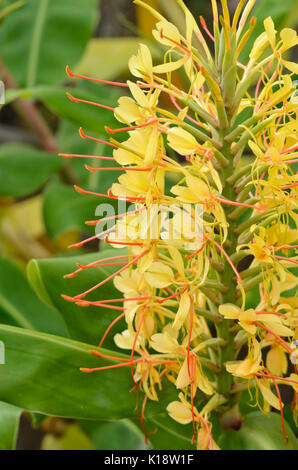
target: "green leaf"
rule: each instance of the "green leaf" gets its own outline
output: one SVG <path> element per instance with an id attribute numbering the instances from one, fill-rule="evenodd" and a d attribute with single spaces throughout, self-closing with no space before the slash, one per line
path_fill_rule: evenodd
<path id="1" fill-rule="evenodd" d="M 104 422 L 84 421 L 80 421 L 80 426 L 91 439 L 96 450 L 145 450 L 147 447 L 144 441 L 144 435 L 132 421 L 128 420 L 121 420 L 116 422 Z"/>
<path id="2" fill-rule="evenodd" d="M 31 87 L 37 84 L 51 84 L 59 82 L 65 78 L 65 65 L 74 66 L 80 58 L 98 20 L 98 0 L 53 0 L 31 0 L 26 2 L 23 7 L 8 16 L 1 27 L 0 35 L 1 51 L 4 61 L 21 86 Z"/>
<path id="3" fill-rule="evenodd" d="M 80 372 L 81 367 L 92 368 L 115 364 L 113 360 L 96 357 L 90 353 L 90 349 L 95 349 L 107 355 L 114 354 L 108 350 L 96 348 L 90 345 L 60 337 L 4 325 L 0 325 L 0 339 L 5 345 L 6 363 L 0 366 L 0 400 L 20 407 L 26 410 L 59 417 L 98 420 L 113 420 L 136 417 L 135 409 L 136 403 L 135 393 L 129 393 L 133 384 L 129 367 L 121 367 L 116 370 L 112 369 L 89 373 Z M 145 415 L 151 418 L 160 413 L 165 404 L 173 399 L 174 387 L 170 386 L 163 389 L 160 402 L 148 402 Z M 123 358 L 129 357 L 118 353 Z"/>
<path id="4" fill-rule="evenodd" d="M 125 254 L 125 250 L 110 249 L 99 253 L 94 253 L 86 255 L 80 255 L 69 257 L 38 260 L 32 260 L 28 266 L 28 275 L 31 282 L 38 293 L 45 301 L 50 301 L 61 313 L 64 319 L 70 337 L 80 341 L 85 341 L 91 344 L 98 344 L 101 338 L 113 319 L 117 317 L 121 312 L 94 306 L 84 307 L 79 307 L 75 303 L 64 300 L 60 294 L 66 294 L 70 296 L 74 296 L 88 289 L 98 283 L 112 273 L 116 271 L 119 266 L 115 267 L 101 267 L 88 269 L 84 270 L 75 277 L 68 279 L 63 278 L 64 275 L 73 271 L 77 268 L 77 263 L 86 264 L 102 258 L 118 255 Z M 114 286 L 111 280 L 89 295 L 89 300 L 102 300 L 106 299 L 119 298 L 119 293 Z M 115 325 L 105 341 L 104 346 L 115 349 L 113 338 L 116 333 L 125 330 L 125 322 L 122 320 Z"/>
<path id="5" fill-rule="evenodd" d="M 287 446 L 282 431 L 281 422 L 279 414 L 270 412 L 267 416 L 260 412 L 252 412 L 245 417 L 242 425 L 239 431 L 227 430 L 223 433 L 218 442 L 219 447 L 225 450 L 297 450 L 298 448 L 297 440 L 293 432 L 286 421 L 285 424 L 286 433 L 289 438 L 289 442 Z"/>
<path id="6" fill-rule="evenodd" d="M 140 43 L 140 39 L 136 37 L 122 37 L 120 38 L 95 38 L 91 39 L 81 60 L 76 69 L 76 72 L 92 76 L 103 79 L 110 79 L 119 76 L 127 71 L 128 61 L 133 54 L 136 54 Z M 141 42 L 148 45 L 154 57 L 160 57 L 161 55 L 160 48 L 153 42 L 142 38 Z"/>
<path id="7" fill-rule="evenodd" d="M 0 402 L 0 450 L 14 450 L 15 448 L 18 430 L 19 425 L 19 421 L 22 411 L 21 409 L 7 403 Z"/>
<path id="8" fill-rule="evenodd" d="M 4 323 L 54 334 L 65 336 L 66 332 L 63 320 L 57 310 L 49 306 L 41 301 L 29 285 L 27 279 L 14 262 L 7 259 L 0 259 L 0 322 Z"/>
<path id="9" fill-rule="evenodd" d="M 48 186 L 44 194 L 43 207 L 43 213 L 45 225 L 48 233 L 54 239 L 67 231 L 77 229 L 91 234 L 95 234 L 94 227 L 86 225 L 85 221 L 95 219 L 95 211 L 100 201 L 98 197 L 86 195 L 83 196 L 74 190 L 74 188 L 69 186 L 58 183 L 54 183 Z"/>
<path id="10" fill-rule="evenodd" d="M 0 154 L 0 165 L 1 169 L 0 176 L 0 196 L 19 197 L 29 195 L 44 185 L 51 175 L 57 171 L 63 165 L 61 159 L 57 155 L 38 150 L 28 145 L 14 144 L 1 145 Z"/>
<path id="11" fill-rule="evenodd" d="M 28 88 L 15 90 L 8 90 L 6 97 L 6 104 L 7 104 L 18 98 L 27 99 L 33 98 L 42 101 L 53 113 L 66 120 L 75 126 L 84 128 L 94 132 L 104 132 L 104 126 L 114 127 L 116 122 L 112 111 L 86 103 L 74 102 L 67 95 L 68 92 L 74 97 L 80 99 L 93 102 L 98 102 L 112 107 L 116 105 L 116 96 L 114 101 L 106 97 L 105 94 L 106 87 L 99 86 L 96 95 L 81 89 L 71 88 L 68 89 L 57 86 L 47 86 L 43 85 L 32 88 Z"/>
<path id="12" fill-rule="evenodd" d="M 157 431 L 149 435 L 149 439 L 154 449 L 159 450 L 193 450 L 194 446 L 192 443 L 192 438 L 193 432 L 192 425 L 182 425 L 170 418 L 165 412 L 152 418 L 147 425 L 150 431 L 155 430 Z"/>

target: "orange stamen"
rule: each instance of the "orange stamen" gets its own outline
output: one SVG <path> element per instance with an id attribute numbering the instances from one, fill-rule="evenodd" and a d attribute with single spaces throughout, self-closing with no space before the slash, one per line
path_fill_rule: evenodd
<path id="1" fill-rule="evenodd" d="M 86 155 L 76 154 L 70 154 L 60 153 L 58 155 L 64 158 L 76 158 L 74 157 L 81 158 L 95 159 L 104 160 L 108 160 L 115 161 L 113 157 L 99 156 Z"/>
<path id="2" fill-rule="evenodd" d="M 79 133 L 82 138 L 92 140 L 110 146 L 114 148 L 118 148 L 117 147 L 116 145 L 106 141 L 88 135 L 84 132 L 82 128 L 80 128 L 79 131 Z"/>
<path id="3" fill-rule="evenodd" d="M 89 171 L 93 172 L 104 171 L 148 171 L 152 170 L 153 167 L 139 168 L 135 167 L 131 168 L 123 167 L 101 167 L 97 168 L 89 166 L 90 165 L 85 165 L 85 168 Z"/>
<path id="4" fill-rule="evenodd" d="M 105 129 L 108 133 L 113 134 L 120 132 L 127 131 L 129 131 L 141 128 L 147 127 L 159 121 L 157 119 L 153 119 L 144 124 L 133 126 L 126 127 L 114 129 L 108 128 L 110 127 L 105 126 Z"/>
<path id="5" fill-rule="evenodd" d="M 129 262 L 123 267 L 114 273 L 109 276 L 105 279 L 96 285 L 84 292 L 74 297 L 75 300 L 78 300 L 84 297 L 89 293 L 93 291 L 106 283 L 122 272 L 128 268 L 139 259 L 145 255 L 149 250 L 147 249 L 135 257 L 132 261 Z"/>
<path id="6" fill-rule="evenodd" d="M 70 68 L 68 65 L 66 68 L 66 73 L 71 77 L 73 77 L 85 79 L 87 80 L 105 84 L 116 86 L 124 87 L 128 87 L 128 84 L 120 82 L 108 81 L 110 80 L 97 79 L 79 74 L 71 72 Z M 148 85 L 137 85 L 141 88 L 148 88 Z"/>
<path id="7" fill-rule="evenodd" d="M 115 110 L 115 108 L 105 105 L 90 101 L 82 99 L 80 99 L 75 97 L 69 93 L 67 93 L 67 97 L 72 101 L 76 103 L 83 103 L 88 104 L 102 108 L 113 111 Z"/>
<path id="8" fill-rule="evenodd" d="M 144 313 L 143 313 L 139 322 L 134 339 L 134 340 L 131 353 L 131 357 L 130 358 L 132 362 L 135 350 L 138 337 L 140 333 L 141 328 L 144 320 Z M 131 363 L 131 373 L 134 384 L 136 385 L 136 383 L 134 377 L 133 368 Z"/>
<path id="9" fill-rule="evenodd" d="M 214 43 L 214 37 L 209 30 L 206 24 L 205 20 L 201 15 L 200 17 L 200 21 L 203 28 L 207 34 L 211 39 Z"/>
<path id="10" fill-rule="evenodd" d="M 99 344 L 99 348 L 103 346 L 102 345 L 108 334 L 112 327 L 120 320 L 125 316 L 125 312 L 118 316 L 118 317 L 113 320 L 106 330 Z"/>

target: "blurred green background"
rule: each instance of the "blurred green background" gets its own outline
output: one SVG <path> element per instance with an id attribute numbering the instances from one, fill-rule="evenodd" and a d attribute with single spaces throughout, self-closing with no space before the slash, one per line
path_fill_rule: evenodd
<path id="1" fill-rule="evenodd" d="M 94 218 L 95 208 L 102 201 L 92 196 L 81 196 L 73 190 L 73 185 L 77 184 L 91 191 L 106 192 L 114 178 L 113 172 L 87 173 L 80 159 L 65 160 L 57 156 L 58 152 L 109 155 L 108 150 L 100 144 L 81 139 L 77 131 L 80 126 L 88 133 L 104 139 L 104 125 L 112 126 L 116 124 L 110 111 L 82 104 L 76 104 L 67 99 L 66 93 L 70 92 L 79 98 L 115 106 L 121 90 L 90 82 L 71 79 L 65 74 L 65 66 L 69 65 L 73 71 L 102 79 L 125 80 L 129 77 L 127 63 L 130 56 L 135 53 L 140 42 L 147 43 L 156 59 L 163 53 L 152 41 L 151 31 L 155 23 L 148 12 L 134 5 L 132 0 L 25 0 L 20 2 L 0 0 L 0 77 L 5 85 L 5 102 L 0 111 L 0 323 L 66 336 L 71 331 L 61 310 L 74 308 L 68 305 L 50 306 L 44 303 L 32 289 L 25 273 L 27 263 L 32 259 L 48 258 L 75 255 L 74 251 L 68 250 L 67 246 L 95 232 L 83 222 Z M 13 439 L 17 438 L 17 449 L 121 449 L 144 448 L 143 435 L 132 423 L 124 421 L 113 423 L 96 422 L 89 424 L 25 413 L 18 432 L 19 412 L 15 412 L 13 422 Z M 297 0 L 259 0 L 254 14 L 258 21 L 253 37 L 245 49 L 242 60 L 248 55 L 253 39 L 263 30 L 263 21 L 270 13 L 277 27 L 294 26 L 297 20 Z M 184 31 L 183 15 L 174 0 L 147 0 Z M 207 0 L 188 0 L 187 4 L 196 16 L 203 15 L 210 26 L 211 20 L 211 3 Z M 96 344 L 97 331 L 88 332 L 80 325 L 72 331 L 72 338 Z M 97 250 L 99 246 L 91 243 L 77 251 L 77 255 Z M 62 268 L 57 291 L 63 292 Z M 238 1 L 230 0 L 229 5 L 232 13 Z"/>

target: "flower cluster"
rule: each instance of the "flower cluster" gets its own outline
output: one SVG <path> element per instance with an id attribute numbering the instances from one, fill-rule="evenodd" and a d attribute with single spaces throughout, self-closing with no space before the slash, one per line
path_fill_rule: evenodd
<path id="1" fill-rule="evenodd" d="M 105 143 L 113 149 L 112 159 L 122 172 L 105 197 L 121 200 L 132 206 L 126 213 L 116 216 L 105 240 L 114 247 L 127 247 L 127 254 L 104 259 L 86 266 L 91 268 L 101 263 L 121 266 L 116 272 L 87 291 L 67 299 L 83 306 L 93 305 L 121 310 L 120 314 L 110 325 L 100 344 L 118 320 L 124 317 L 128 328 L 114 338 L 116 345 L 131 355 L 127 360 L 115 357 L 116 365 L 130 367 L 135 390 L 144 392 L 141 421 L 145 430 L 144 411 L 147 400 L 158 400 L 159 392 L 167 380 L 177 388 L 177 400 L 168 404 L 167 413 L 181 424 L 192 423 L 198 449 L 218 448 L 212 437 L 211 414 L 226 415 L 238 400 L 242 390 L 255 388 L 259 406 L 266 412 L 272 407 L 280 410 L 284 435 L 283 408 L 279 385 L 286 384 L 294 389 L 292 408 L 295 412 L 298 377 L 295 364 L 289 371 L 289 357 L 294 354 L 293 339 L 298 339 L 297 298 L 283 293 L 296 286 L 296 278 L 291 270 L 297 263 L 297 175 L 294 170 L 297 160 L 297 99 L 292 75 L 297 72 L 297 65 L 284 59 L 287 51 L 298 43 L 295 31 L 285 28 L 278 35 L 269 16 L 264 22 L 264 31 L 255 41 L 246 64 L 240 62 L 240 54 L 251 34 L 257 19 L 253 17 L 248 21 L 255 0 L 240 0 L 233 18 L 229 14 L 226 0 L 222 0 L 222 16 L 218 14 L 216 1 L 212 0 L 213 32 L 209 31 L 202 16 L 199 26 L 182 0 L 177 0 L 185 15 L 185 34 L 142 0 L 134 1 L 150 11 L 157 21 L 153 36 L 165 53 L 163 63 L 155 65 L 147 45 L 141 44 L 138 53 L 130 59 L 129 68 L 136 81 L 108 83 L 125 87 L 131 93 L 120 98 L 115 108 L 109 108 L 123 126 L 117 129 L 105 128 L 110 135 L 127 132 L 127 140 L 112 138 Z M 86 297 L 111 279 L 123 297 L 91 303 Z M 187 215 L 188 227 L 181 232 L 181 214 Z M 198 230 L 195 222 L 197 207 L 202 208 L 199 217 L 202 229 Z M 164 229 L 164 215 L 174 207 L 173 213 Z M 249 292 L 254 291 L 253 307 L 247 307 Z M 211 52 L 202 30 L 213 44 Z M 86 167 L 91 171 L 101 171 L 108 168 Z M 97 80 L 72 73 L 67 69 L 70 76 Z M 86 134 L 81 129 L 81 137 L 100 140 Z M 77 187 L 85 195 L 91 192 Z M 154 225 L 155 237 L 149 232 Z"/>

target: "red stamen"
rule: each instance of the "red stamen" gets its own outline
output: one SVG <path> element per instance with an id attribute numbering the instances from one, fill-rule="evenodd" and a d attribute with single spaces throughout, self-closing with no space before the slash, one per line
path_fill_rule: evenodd
<path id="1" fill-rule="evenodd" d="M 123 267 L 96 285 L 84 292 L 74 297 L 75 300 L 78 300 L 84 297 L 88 294 L 112 279 L 119 274 L 129 267 L 139 259 L 145 255 L 149 250 L 147 249 L 135 257 L 132 261 L 129 262 Z"/>
<path id="2" fill-rule="evenodd" d="M 98 239 L 102 236 L 106 234 L 112 232 L 110 231 L 114 230 L 114 227 L 111 228 L 104 231 L 99 234 L 97 234 L 82 241 L 68 246 L 70 247 L 68 248 L 76 248 L 80 247 L 89 242 L 95 239 Z"/>
<path id="3" fill-rule="evenodd" d="M 131 367 L 139 362 L 139 358 L 138 360 L 136 360 L 124 363 L 107 366 L 103 366 L 103 367 L 88 369 L 90 368 L 83 368 L 79 369 L 83 372 L 90 373 L 97 371 L 99 371 L 111 369 L 128 366 L 132 366 Z"/>
<path id="4" fill-rule="evenodd" d="M 76 154 L 68 154 L 60 153 L 58 155 L 64 158 L 76 158 L 74 157 L 81 158 L 95 159 L 104 160 L 108 160 L 115 161 L 113 157 L 99 156 L 86 155 Z"/>
<path id="5" fill-rule="evenodd" d="M 277 251 L 282 250 L 297 249 L 298 247 L 298 245 L 282 245 L 284 246 L 277 247 L 273 247 L 273 249 Z"/>
<path id="6" fill-rule="evenodd" d="M 242 283 L 242 279 L 236 268 L 232 262 L 230 258 L 225 251 L 223 247 L 222 247 L 214 240 L 207 236 L 205 236 L 205 238 L 215 245 L 223 254 L 227 260 L 227 261 L 230 265 L 236 275 L 237 279 L 239 283 Z"/>
<path id="7" fill-rule="evenodd" d="M 290 189 L 298 186 L 298 183 L 293 183 L 293 184 L 282 186 L 279 187 L 279 189 Z"/>
<path id="8" fill-rule="evenodd" d="M 156 302 L 160 303 L 160 304 L 166 301 L 167 300 L 174 298 L 181 295 L 182 294 L 187 290 L 188 286 L 185 287 L 185 288 L 180 291 L 176 293 L 174 293 L 170 296 L 162 299 L 156 299 Z"/>
<path id="9" fill-rule="evenodd" d="M 113 111 L 115 110 L 115 108 L 105 105 L 90 101 L 82 99 L 80 99 L 75 97 L 69 93 L 67 93 L 67 97 L 72 101 L 76 103 L 83 103 L 88 104 L 102 108 Z"/>
<path id="10" fill-rule="evenodd" d="M 257 100 L 259 93 L 259 89 L 262 82 L 263 76 L 264 73 L 270 68 L 272 64 L 271 63 L 266 66 L 266 67 L 263 71 L 257 83 L 255 91 L 255 100 Z"/>
<path id="11" fill-rule="evenodd" d="M 295 146 L 290 147 L 287 149 L 279 153 L 282 154 L 283 154 L 294 151 L 298 149 L 298 145 L 293 145 Z"/>
<path id="12" fill-rule="evenodd" d="M 105 129 L 108 133 L 113 134 L 120 132 L 127 131 L 129 131 L 141 128 L 147 127 L 159 121 L 157 119 L 153 119 L 144 124 L 132 126 L 120 128 L 114 129 L 108 128 L 110 127 L 105 126 Z"/>
<path id="13" fill-rule="evenodd" d="M 262 328 L 275 337 L 285 348 L 288 352 L 292 353 L 293 351 L 293 350 L 282 338 L 267 327 L 266 326 L 262 324 L 257 321 L 255 321 L 254 324 Z"/>
<path id="14" fill-rule="evenodd" d="M 85 165 L 85 168 L 89 171 L 93 172 L 104 171 L 148 171 L 152 170 L 153 167 L 141 168 L 136 168 L 138 167 L 133 168 L 121 167 L 103 167 L 95 168 L 88 165 Z"/>
<path id="15" fill-rule="evenodd" d="M 83 129 L 81 127 L 79 130 L 79 133 L 82 138 L 92 140 L 110 146 L 114 148 L 119 148 L 116 145 L 106 141 L 90 136 L 84 133 Z"/>
<path id="16" fill-rule="evenodd" d="M 277 259 L 278 259 L 291 262 L 295 264 L 298 264 L 298 261 L 293 259 L 281 256 L 275 255 L 273 256 Z"/>
<path id="17" fill-rule="evenodd" d="M 168 40 L 178 47 L 179 48 L 183 50 L 183 51 L 187 53 L 187 55 L 191 55 L 191 51 L 187 48 L 181 44 L 169 37 L 163 34 L 163 30 L 161 28 L 160 33 L 160 35 L 163 40 L 163 38 L 167 40 Z"/>
<path id="18" fill-rule="evenodd" d="M 128 360 L 128 358 L 121 358 L 114 356 L 106 355 L 95 350 L 90 350 L 91 354 L 95 355 L 102 358 L 107 358 L 112 360 L 116 360 L 122 362 L 127 362 Z"/>
<path id="19" fill-rule="evenodd" d="M 236 202 L 237 201 L 232 201 L 224 199 L 217 197 L 215 197 L 215 200 L 224 204 L 236 206 L 243 207 L 252 208 L 250 209 L 261 211 L 259 212 L 264 212 L 264 210 L 252 205 L 244 203 Z"/>
<path id="20" fill-rule="evenodd" d="M 133 361 L 133 358 L 135 350 L 138 337 L 140 333 L 141 328 L 144 320 L 144 313 L 143 313 L 139 322 L 134 339 L 133 345 L 132 348 L 130 360 Z M 136 383 L 134 377 L 133 368 L 131 363 L 131 373 L 134 384 L 136 385 Z"/>
<path id="21" fill-rule="evenodd" d="M 124 87 L 128 87 L 128 84 L 120 82 L 116 82 L 107 80 L 97 79 L 79 74 L 73 73 L 70 69 L 68 65 L 66 68 L 66 73 L 71 77 L 73 77 L 85 79 L 87 80 L 105 84 L 116 86 Z M 137 85 L 141 88 L 148 88 L 148 85 Z"/>
<path id="22" fill-rule="evenodd" d="M 190 351 L 191 339 L 193 327 L 194 313 L 194 309 L 193 298 L 190 294 L 189 296 L 190 300 L 190 318 L 189 333 L 188 338 L 187 357 L 187 361 L 188 371 L 190 379 L 191 379 L 190 362 Z"/>
<path id="23" fill-rule="evenodd" d="M 196 358 L 194 354 L 192 357 L 191 372 L 191 378 L 190 376 L 191 384 L 191 406 L 192 418 L 193 430 L 192 443 L 194 442 L 196 435 L 195 417 L 194 412 L 194 378 L 196 362 Z"/>
<path id="24" fill-rule="evenodd" d="M 146 207 L 142 207 L 133 211 L 127 212 L 112 216 L 101 219 L 99 219 L 95 221 L 90 221 L 84 222 L 88 225 L 97 225 L 97 223 L 102 222 L 103 222 L 128 216 L 128 215 L 132 215 L 136 213 L 146 209 Z"/>
<path id="25" fill-rule="evenodd" d="M 211 39 L 214 43 L 214 37 L 209 30 L 206 24 L 205 20 L 201 15 L 200 17 L 200 21 L 203 28 L 207 34 Z"/>
<path id="26" fill-rule="evenodd" d="M 256 314 L 262 315 L 265 314 L 269 314 L 274 315 L 281 316 L 285 318 L 286 318 L 286 315 L 282 313 L 278 312 L 266 311 L 256 311 Z"/>
<path id="27" fill-rule="evenodd" d="M 96 302 L 92 302 L 81 300 L 75 303 L 79 306 L 82 307 L 87 307 L 91 305 L 96 305 L 94 306 L 105 308 L 114 310 L 123 311 L 124 309 L 124 307 L 120 307 L 107 304 L 101 304 L 100 301 Z"/>
<path id="28" fill-rule="evenodd" d="M 85 302 L 89 304 L 90 305 L 100 305 L 104 306 L 109 303 L 112 302 L 123 302 L 130 301 L 147 300 L 152 298 L 151 294 L 149 297 L 149 295 L 147 296 L 143 296 L 128 298 L 111 299 L 98 301 L 89 301 L 91 302 L 83 301 L 79 301 L 81 302 Z"/>
<path id="29" fill-rule="evenodd" d="M 108 191 L 108 194 L 99 193 L 91 191 L 85 190 L 76 185 L 74 185 L 75 190 L 80 193 L 83 194 L 88 194 L 96 196 L 101 197 L 112 199 L 123 200 L 123 201 L 136 202 L 140 201 L 145 202 L 145 198 L 139 197 L 140 198 L 137 197 L 121 196 L 116 196 L 112 195 L 110 191 Z"/>
<path id="30" fill-rule="evenodd" d="M 64 276 L 65 278 L 69 278 L 73 277 L 77 274 L 83 270 L 87 269 L 91 267 L 96 267 L 99 262 L 103 262 L 116 259 L 125 259 L 129 257 L 128 255 L 124 255 L 120 256 L 115 256 L 107 258 L 97 260 L 87 265 L 81 265 L 79 262 L 78 265 L 80 269 L 75 270 L 75 271 Z"/>
<path id="31" fill-rule="evenodd" d="M 203 250 L 204 246 L 204 244 L 202 244 L 202 246 L 200 248 L 190 255 L 186 255 L 186 258 L 190 259 L 198 254 Z"/>
<path id="32" fill-rule="evenodd" d="M 99 348 L 103 346 L 102 345 L 108 334 L 112 327 L 121 319 L 125 316 L 125 312 L 118 316 L 118 317 L 113 320 L 106 330 L 99 344 Z"/>
<path id="33" fill-rule="evenodd" d="M 175 97 L 171 94 L 170 93 L 170 98 L 173 104 L 179 112 L 183 110 L 182 109 L 178 104 L 175 99 Z M 204 126 L 198 121 L 194 119 L 190 116 L 187 113 L 186 117 L 187 119 L 195 124 L 200 127 L 204 128 Z"/>
<path id="34" fill-rule="evenodd" d="M 283 434 L 285 438 L 286 442 L 287 445 L 288 443 L 288 437 L 285 430 L 284 420 L 283 409 L 283 405 L 279 388 L 277 383 L 275 379 L 271 376 L 270 378 L 272 379 L 278 398 L 280 407 L 280 410 L 281 422 Z M 270 376 L 270 374 L 267 375 Z M 267 371 L 266 372 L 267 374 Z"/>
<path id="35" fill-rule="evenodd" d="M 110 240 L 109 241 L 107 237 L 106 236 L 105 241 L 108 244 L 122 245 L 129 246 L 142 246 L 145 244 L 142 242 L 126 242 L 128 241 L 123 242 Z"/>
<path id="36" fill-rule="evenodd" d="M 273 379 L 290 383 L 298 384 L 298 381 L 296 381 L 292 379 L 285 378 L 276 376 L 274 376 L 268 373 L 268 371 L 266 371 L 266 375 L 262 373 L 257 373 L 254 375 L 261 377 Z"/>

